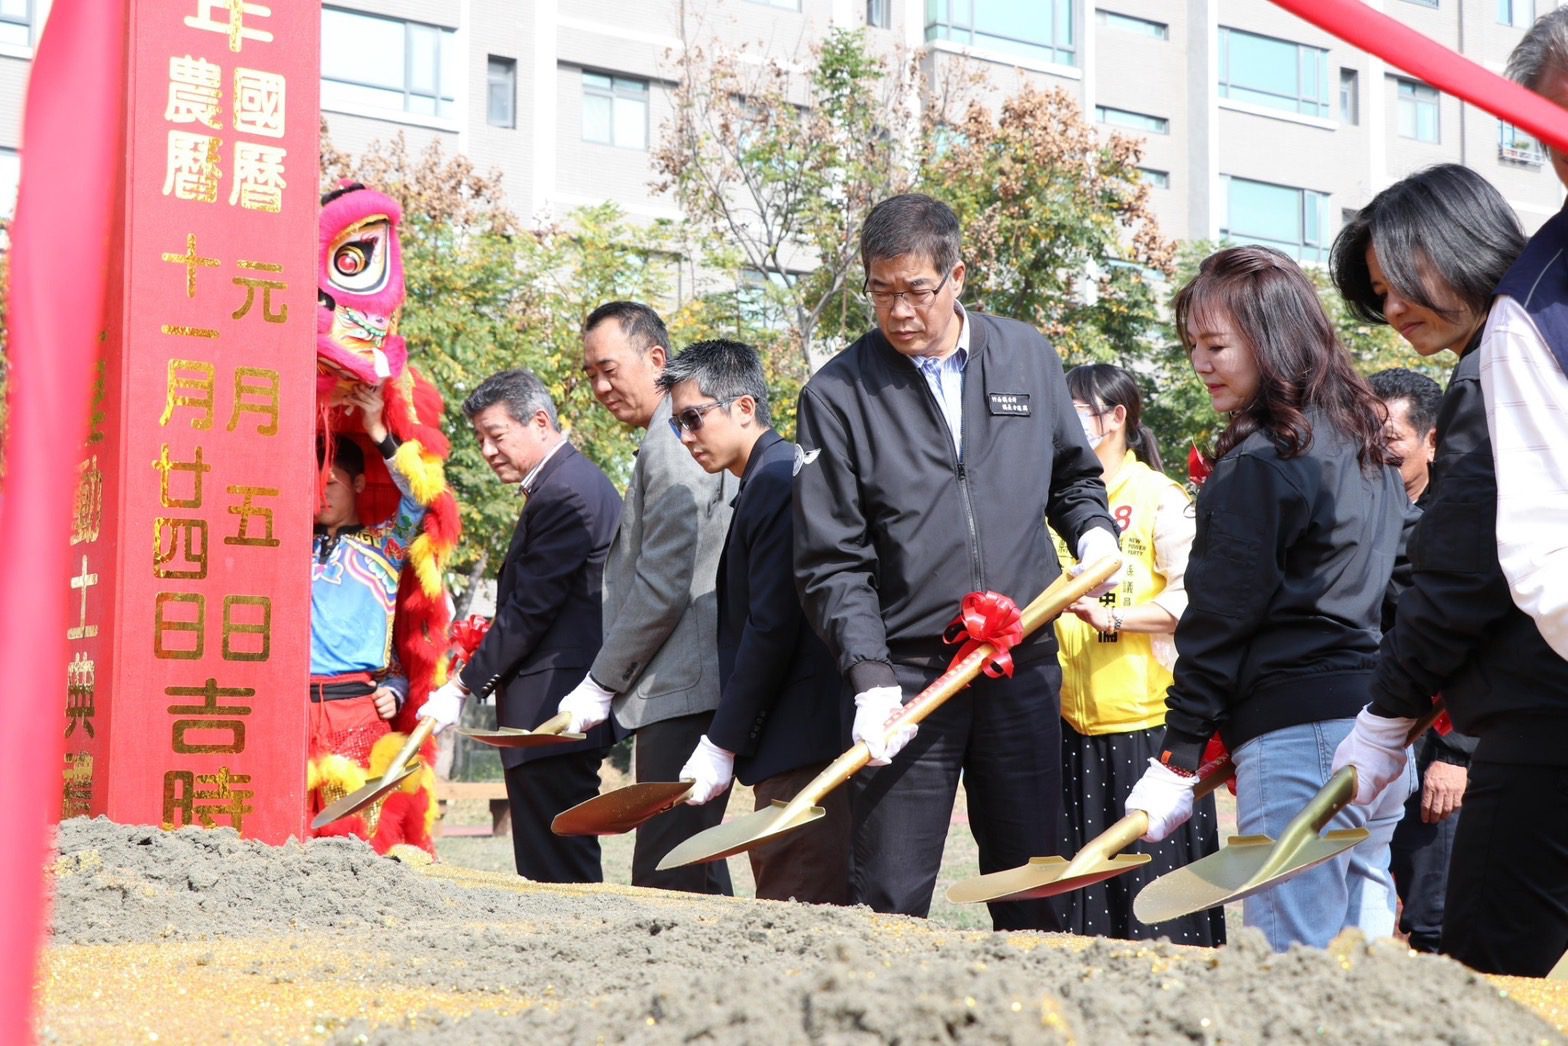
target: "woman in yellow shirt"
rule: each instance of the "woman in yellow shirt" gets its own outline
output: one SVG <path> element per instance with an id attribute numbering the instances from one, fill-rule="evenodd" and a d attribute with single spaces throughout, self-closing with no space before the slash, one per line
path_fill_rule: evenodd
<path id="1" fill-rule="evenodd" d="M 1187 601 L 1182 581 L 1196 523 L 1185 490 L 1163 474 L 1154 436 L 1141 419 L 1141 400 L 1136 383 L 1127 370 L 1106 363 L 1076 367 L 1065 376 L 1085 432 L 1102 465 L 1109 501 L 1129 568 L 1118 591 L 1101 598 L 1081 600 L 1056 622 L 1063 672 L 1061 692 L 1064 814 L 1061 820 L 1061 854 L 1068 857 L 1122 816 L 1122 800 L 1158 752 L 1175 655 L 1173 633 Z M 1208 946 L 1225 943 L 1223 912 L 1219 908 L 1148 927 L 1132 916 L 1132 899 L 1143 885 L 1159 875 L 1215 851 L 1218 843 L 1213 797 L 1198 802 L 1191 820 L 1172 837 L 1157 845 L 1138 843 L 1132 850 L 1152 854 L 1152 862 L 1135 871 L 1057 899 L 1064 929 L 1075 933 L 1131 939 L 1168 937 L 1177 943 Z M 1071 556 L 1058 537 L 1058 554 L 1065 560 Z"/>

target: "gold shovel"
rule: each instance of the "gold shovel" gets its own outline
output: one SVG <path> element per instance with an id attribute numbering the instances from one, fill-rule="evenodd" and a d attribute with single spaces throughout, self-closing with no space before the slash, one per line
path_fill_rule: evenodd
<path id="1" fill-rule="evenodd" d="M 1357 776 L 1352 765 L 1337 771 L 1307 805 L 1287 824 L 1277 841 L 1265 835 L 1232 837 L 1218 852 L 1168 873 L 1149 883 L 1134 899 L 1133 914 L 1144 924 L 1155 924 L 1242 899 L 1283 882 L 1328 861 L 1366 839 L 1371 834 L 1364 828 L 1334 830 L 1320 836 L 1319 831 L 1354 798 Z M 1407 746 L 1422 736 L 1441 712 L 1441 704 L 1434 704 L 1432 711 L 1413 726 L 1406 739 Z"/>
<path id="2" fill-rule="evenodd" d="M 863 768 L 870 759 L 870 752 L 862 741 L 836 759 L 787 803 L 774 801 L 770 807 L 699 832 L 672 849 L 656 866 L 660 871 L 721 859 L 746 851 L 805 826 L 825 816 L 825 811 L 816 803 Z M 889 735 L 920 722 L 973 680 L 996 651 L 990 644 L 983 644 L 932 682 L 886 726 Z M 1065 608 L 1113 575 L 1119 564 L 1113 556 L 1098 562 L 1073 579 L 1063 575 L 1021 612 L 1022 635 L 1027 636 L 1059 615 Z"/>
<path id="3" fill-rule="evenodd" d="M 690 792 L 694 782 L 689 779 L 672 782 L 640 782 L 614 789 L 578 804 L 558 814 L 552 821 L 551 829 L 554 834 L 562 836 L 602 836 L 620 834 L 634 829 L 654 817 L 673 809 L 683 801 Z"/>
<path id="4" fill-rule="evenodd" d="M 577 742 L 586 739 L 586 734 L 564 732 L 571 720 L 570 713 L 560 713 L 531 730 L 509 727 L 503 727 L 493 731 L 460 728 L 458 732 L 462 735 L 484 744 L 500 748 L 529 748 Z"/>
<path id="5" fill-rule="evenodd" d="M 1120 852 L 1136 842 L 1148 831 L 1148 817 L 1144 811 L 1133 811 L 1087 842 L 1070 861 L 1058 856 L 1035 857 L 1023 866 L 969 878 L 953 884 L 947 892 L 947 899 L 954 903 L 1018 901 L 1050 897 L 1089 887 L 1147 864 L 1152 858 L 1146 853 L 1125 854 Z M 1234 776 L 1234 767 L 1228 756 L 1204 765 L 1194 791 L 1195 799 L 1202 799 Z"/>
<path id="6" fill-rule="evenodd" d="M 405 744 L 379 780 L 365 785 L 327 806 L 311 821 L 311 829 L 316 830 L 357 812 L 389 793 L 410 776 L 420 769 L 421 763 L 410 761 L 436 728 L 435 719 L 421 718 Z"/>

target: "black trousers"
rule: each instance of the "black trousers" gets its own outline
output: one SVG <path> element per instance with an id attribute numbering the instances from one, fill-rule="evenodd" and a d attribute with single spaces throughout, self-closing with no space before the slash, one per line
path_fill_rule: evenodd
<path id="1" fill-rule="evenodd" d="M 971 832 L 978 846 L 981 874 L 1003 870 L 1055 852 L 1061 800 L 1060 669 L 1055 659 L 1017 668 L 1013 679 L 980 677 L 921 723 L 917 737 L 886 767 L 865 769 L 850 782 L 855 834 L 852 858 L 852 900 L 880 912 L 927 916 L 940 867 L 961 772 L 968 801 Z M 995 929 L 1060 929 L 1050 902 L 1036 900 L 989 905 Z M 906 703 L 940 673 L 936 670 L 894 665 Z"/>
<path id="2" fill-rule="evenodd" d="M 550 829 L 551 820 L 559 813 L 598 794 L 600 785 L 598 771 L 605 751 L 592 749 L 523 763 L 505 770 L 505 781 L 511 813 L 511 830 L 517 874 L 538 882 L 573 883 L 603 882 L 600 845 L 597 836 L 558 837 Z"/>
<path id="3" fill-rule="evenodd" d="M 1396 827 L 1391 842 L 1390 868 L 1402 906 L 1399 929 L 1407 935 L 1410 949 L 1433 954 L 1439 951 L 1450 860 L 1458 825 L 1464 814 L 1463 808 L 1437 824 L 1427 824 L 1421 819 L 1422 789 L 1417 789 L 1406 802 L 1404 816 Z M 1433 761 L 1435 747 L 1429 735 L 1420 746 L 1417 767 L 1423 783 L 1427 769 Z"/>
<path id="4" fill-rule="evenodd" d="M 632 868 L 632 885 L 704 894 L 733 895 L 727 863 L 723 860 L 660 872 L 655 869 L 659 861 L 680 843 L 696 833 L 721 823 L 729 796 L 729 790 L 702 806 L 677 805 L 673 810 L 657 816 L 636 829 Z M 666 720 L 639 728 L 635 734 L 634 769 L 636 782 L 678 780 L 681 769 L 712 721 L 712 712 Z"/>
<path id="5" fill-rule="evenodd" d="M 1546 975 L 1568 949 L 1568 766 L 1520 765 L 1478 761 L 1471 766 L 1450 868 L 1442 941 L 1442 951 L 1480 972 L 1539 977 Z"/>

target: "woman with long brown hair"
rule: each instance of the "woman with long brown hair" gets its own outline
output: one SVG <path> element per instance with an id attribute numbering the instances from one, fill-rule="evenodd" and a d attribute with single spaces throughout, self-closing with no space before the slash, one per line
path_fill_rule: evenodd
<path id="1" fill-rule="evenodd" d="M 1218 731 L 1236 764 L 1239 832 L 1276 837 L 1328 779 L 1333 752 L 1368 699 L 1380 636 L 1380 612 L 1400 542 L 1406 499 L 1394 456 L 1386 449 L 1383 409 L 1341 346 L 1310 282 L 1294 262 L 1273 249 L 1246 245 L 1212 254 L 1175 300 L 1178 333 L 1215 409 L 1231 418 L 1217 442 L 1214 469 L 1197 498 L 1196 536 L 1186 572 L 1189 604 L 1176 630 L 1177 659 L 1161 749 L 1125 805 L 1150 815 L 1150 840 L 1163 839 L 1190 816 L 1199 760 L 1210 737 Z M 1322 948 L 1343 928 L 1355 926 L 1374 937 L 1392 934 L 1393 910 L 1388 843 L 1409 791 L 1409 780 L 1368 807 L 1349 807 L 1334 818 L 1330 828 L 1367 827 L 1371 837 L 1314 870 L 1244 900 L 1244 922 L 1260 928 L 1278 951 L 1298 942 Z"/>

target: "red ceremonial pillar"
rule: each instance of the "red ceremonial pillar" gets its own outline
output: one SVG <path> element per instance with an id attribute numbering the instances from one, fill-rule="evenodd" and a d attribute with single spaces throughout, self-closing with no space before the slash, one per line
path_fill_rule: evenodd
<path id="1" fill-rule="evenodd" d="M 309 548 L 314 492 L 313 438 L 320 6 L 296 0 L 130 0 L 124 154 L 106 331 L 92 389 L 92 426 L 74 464 L 75 494 L 67 572 L 58 582 L 68 599 L 67 662 L 48 674 L 66 685 L 56 720 L 65 740 L 61 817 L 92 813 L 130 824 L 230 826 L 269 843 L 304 834 L 305 724 L 308 672 Z"/>

